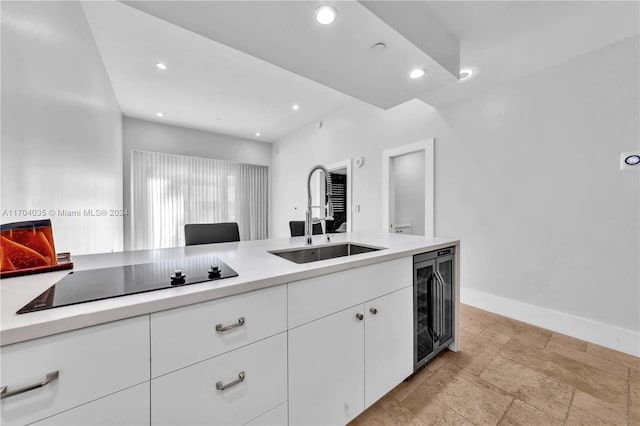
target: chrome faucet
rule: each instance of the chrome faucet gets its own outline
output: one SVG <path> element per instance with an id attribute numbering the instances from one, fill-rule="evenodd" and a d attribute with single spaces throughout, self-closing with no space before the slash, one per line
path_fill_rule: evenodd
<path id="1" fill-rule="evenodd" d="M 312 225 L 321 221 L 325 221 L 323 232 L 326 232 L 326 220 L 333 220 L 333 206 L 330 197 L 327 197 L 328 201 L 326 205 L 312 206 L 310 182 L 313 174 L 316 170 L 320 170 L 324 172 L 325 176 L 326 187 L 327 194 L 331 194 L 332 190 L 331 176 L 326 167 L 322 165 L 317 165 L 313 167 L 309 173 L 307 183 L 307 190 L 308 200 L 305 223 L 305 227 L 306 245 L 312 245 Z M 326 209 L 324 217 L 318 218 L 312 218 L 312 208 Z"/>

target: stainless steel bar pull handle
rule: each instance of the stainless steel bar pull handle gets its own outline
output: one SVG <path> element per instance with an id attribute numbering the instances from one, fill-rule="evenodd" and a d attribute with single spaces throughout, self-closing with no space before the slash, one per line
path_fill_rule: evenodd
<path id="1" fill-rule="evenodd" d="M 8 398 L 8 397 L 16 395 L 36 389 L 43 387 L 50 383 L 50 382 L 59 379 L 59 371 L 57 370 L 47 374 L 45 379 L 42 381 L 21 387 L 9 391 L 7 386 L 2 386 L 0 389 L 0 399 Z"/>
<path id="2" fill-rule="evenodd" d="M 439 271 L 436 271 L 438 278 L 439 284 L 441 289 L 440 293 L 439 306 L 439 321 L 440 325 L 439 338 L 444 334 L 445 312 L 445 283 L 443 278 Z"/>
<path id="3" fill-rule="evenodd" d="M 240 317 L 237 322 L 230 325 L 224 326 L 221 324 L 217 324 L 216 327 L 216 331 L 218 332 L 222 332 L 230 330 L 239 327 L 243 326 L 245 322 L 245 318 L 244 317 Z"/>
<path id="4" fill-rule="evenodd" d="M 244 381 L 245 377 L 245 373 L 246 372 L 242 371 L 238 374 L 238 379 L 232 382 L 225 384 L 224 385 L 222 381 L 217 382 L 216 384 L 216 388 L 221 391 L 223 391 L 235 386 L 239 384 Z"/>

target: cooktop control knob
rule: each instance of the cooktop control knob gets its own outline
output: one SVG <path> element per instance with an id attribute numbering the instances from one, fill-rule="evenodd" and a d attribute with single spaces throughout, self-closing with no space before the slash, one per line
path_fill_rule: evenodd
<path id="1" fill-rule="evenodd" d="M 184 284 L 185 282 L 186 275 L 181 272 L 183 271 L 179 270 L 175 270 L 173 275 L 169 278 L 171 278 L 171 284 L 174 285 Z"/>
<path id="2" fill-rule="evenodd" d="M 221 272 L 219 266 L 215 265 L 211 265 L 209 271 L 208 270 L 208 275 L 210 279 L 217 278 L 219 278 Z"/>

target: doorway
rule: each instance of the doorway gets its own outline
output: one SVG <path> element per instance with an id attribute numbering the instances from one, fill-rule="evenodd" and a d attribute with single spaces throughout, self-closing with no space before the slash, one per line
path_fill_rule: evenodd
<path id="1" fill-rule="evenodd" d="M 391 233 L 402 233 L 432 237 L 434 232 L 434 138 L 423 141 L 383 151 L 383 231 Z"/>
<path id="2" fill-rule="evenodd" d="M 351 159 L 325 165 L 331 174 L 332 179 L 333 193 L 330 195 L 334 210 L 334 221 L 326 221 L 326 232 L 331 233 L 351 232 L 352 228 L 352 172 Z M 312 186 L 318 189 L 312 192 L 312 199 L 315 205 L 325 205 L 327 201 L 327 197 L 325 180 L 321 173 L 317 173 L 313 176 L 317 183 Z"/>

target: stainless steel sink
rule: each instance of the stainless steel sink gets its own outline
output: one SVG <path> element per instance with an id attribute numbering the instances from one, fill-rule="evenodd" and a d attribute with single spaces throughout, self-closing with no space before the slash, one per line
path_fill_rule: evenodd
<path id="1" fill-rule="evenodd" d="M 270 253 L 299 264 L 324 260 L 334 258 L 355 255 L 380 250 L 384 248 L 351 243 L 334 244 L 319 246 L 314 246 L 301 248 L 270 251 Z"/>

